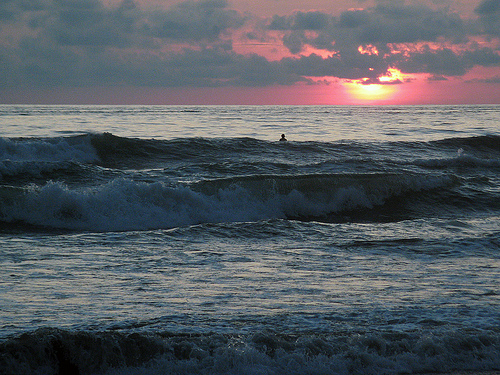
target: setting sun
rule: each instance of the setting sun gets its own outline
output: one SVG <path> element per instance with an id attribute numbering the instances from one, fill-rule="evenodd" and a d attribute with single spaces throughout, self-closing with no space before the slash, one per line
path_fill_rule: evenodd
<path id="1" fill-rule="evenodd" d="M 390 68 L 385 76 L 378 77 L 376 80 L 365 78 L 358 80 L 350 80 L 343 83 L 344 86 L 349 94 L 355 102 L 371 102 L 376 103 L 386 101 L 392 99 L 399 90 L 398 87 L 405 79 L 402 73 L 396 69 Z"/>
<path id="2" fill-rule="evenodd" d="M 344 85 L 352 99 L 356 101 L 369 102 L 373 101 L 374 102 L 385 101 L 390 99 L 394 96 L 397 91 L 397 85 L 389 84 L 367 84 L 362 81 L 349 81 L 344 83 Z"/>

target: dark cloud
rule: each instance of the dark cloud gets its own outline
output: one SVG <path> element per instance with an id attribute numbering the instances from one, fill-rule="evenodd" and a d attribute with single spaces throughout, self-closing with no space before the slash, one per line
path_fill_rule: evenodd
<path id="1" fill-rule="evenodd" d="M 484 15 L 491 15 L 498 14 L 500 11 L 500 1 L 498 0 L 483 0 L 478 6 L 475 10 L 477 14 Z"/>
<path id="2" fill-rule="evenodd" d="M 428 78 L 427 80 L 432 82 L 433 81 L 445 81 L 449 80 L 445 77 L 441 75 L 433 75 L 429 77 Z"/>
<path id="3" fill-rule="evenodd" d="M 379 5 L 373 11 L 373 15 L 370 19 L 370 23 L 360 26 L 360 40 L 365 43 L 412 43 L 422 41 L 435 41 L 441 37 L 456 40 L 464 40 L 466 34 L 463 22 L 457 15 L 439 11 L 432 10 L 426 7 L 394 5 Z"/>
<path id="4" fill-rule="evenodd" d="M 168 38 L 176 40 L 192 40 L 215 39 L 228 28 L 237 28 L 243 25 L 244 19 L 240 14 L 235 11 L 227 9 L 227 2 L 224 0 L 204 0 L 202 1 L 188 1 L 180 3 L 174 6 L 167 11 L 154 13 L 149 16 L 148 28 L 151 36 L 162 38 Z"/>
<path id="5" fill-rule="evenodd" d="M 329 24 L 330 20 L 330 16 L 324 13 L 316 11 L 312 11 L 308 12 L 297 12 L 293 17 L 280 16 L 274 15 L 268 28 L 272 30 L 321 30 L 325 28 Z"/>
<path id="6" fill-rule="evenodd" d="M 484 28 L 484 32 L 491 35 L 500 36 L 500 0 L 483 0 L 474 11 L 479 15 L 481 24 Z"/>
<path id="7" fill-rule="evenodd" d="M 73 46 L 115 46 L 124 47 L 130 45 L 131 38 L 134 31 L 134 27 L 139 15 L 137 8 L 132 0 L 125 0 L 117 8 L 111 9 L 104 7 L 99 0 L 54 0 L 55 10 L 46 20 L 46 31 L 49 37 L 54 39 L 59 44 Z"/>
<path id="8" fill-rule="evenodd" d="M 375 79 L 380 75 L 386 73 L 389 66 L 383 59 L 375 55 L 365 55 L 359 54 L 348 57 L 335 56 L 324 58 L 315 54 L 308 56 L 303 56 L 299 58 L 287 58 L 282 60 L 282 64 L 290 71 L 302 76 L 318 77 L 331 76 L 346 79 L 353 79 L 370 78 Z"/>
<path id="9" fill-rule="evenodd" d="M 496 76 L 496 77 L 485 78 L 481 79 L 476 79 L 468 81 L 466 82 L 471 83 L 477 83 L 496 84 L 500 84 L 500 76 Z"/>
<path id="10" fill-rule="evenodd" d="M 269 28 L 271 30 L 291 30 L 292 28 L 292 21 L 293 21 L 290 17 L 274 15 L 270 23 Z"/>
<path id="11" fill-rule="evenodd" d="M 107 46 L 126 47 L 136 40 L 142 40 L 146 38 L 165 38 L 180 41 L 192 41 L 211 40 L 216 39 L 229 28 L 237 28 L 243 25 L 245 19 L 238 12 L 228 9 L 227 0 L 205 0 L 180 2 L 167 10 L 157 9 L 153 11 L 140 10 L 133 0 L 124 0 L 116 7 L 111 8 L 104 6 L 101 0 L 34 0 L 29 7 L 29 0 L 3 0 L 0 11 L 5 7 L 4 17 L 14 18 L 27 10 L 39 10 L 30 20 L 29 24 L 33 28 L 42 30 L 46 38 L 52 39 L 60 45 L 77 46 Z"/>
<path id="12" fill-rule="evenodd" d="M 326 14 L 316 11 L 312 11 L 310 12 L 298 12 L 295 16 L 294 22 L 292 25 L 292 29 L 305 30 L 321 30 L 328 26 L 329 22 L 329 18 Z"/>
<path id="13" fill-rule="evenodd" d="M 324 59 L 313 58 L 314 63 L 309 66 L 306 62 L 312 59 L 304 58 L 296 59 L 295 66 L 301 74 L 313 76 L 330 75 L 341 78 L 366 78 L 370 80 L 386 73 L 390 67 L 401 69 L 404 73 L 427 73 L 437 76 L 462 76 L 475 65 L 486 66 L 500 66 L 498 51 L 470 44 L 468 52 L 455 52 L 451 47 L 429 48 L 430 43 L 442 44 L 444 40 L 450 45 L 462 45 L 468 42 L 469 24 L 465 23 L 458 15 L 442 9 L 436 10 L 423 6 L 407 5 L 400 3 L 382 2 L 374 8 L 362 10 L 351 10 L 341 13 L 339 17 L 319 17 L 317 12 L 311 12 L 310 19 L 322 20 L 319 22 L 301 22 L 305 14 L 300 12 L 288 17 L 274 17 L 270 24 L 270 29 L 284 31 L 283 43 L 292 53 L 297 54 L 304 50 L 306 45 L 337 52 L 334 58 Z M 497 14 L 500 0 L 487 0 L 478 12 L 486 15 Z M 406 53 L 392 54 L 395 45 L 402 47 L 410 45 L 420 45 L 418 49 L 412 48 Z M 378 54 L 360 53 L 359 46 L 374 46 Z M 315 34 L 306 33 L 315 30 Z M 500 19 L 497 15 L 494 20 Z"/>
<path id="14" fill-rule="evenodd" d="M 17 4 L 17 1 L 13 0 L 3 0 L 0 4 L 0 21 L 4 21 L 11 20 L 15 17 L 15 15 L 19 13 L 19 4 Z"/>
<path id="15" fill-rule="evenodd" d="M 463 52 L 464 59 L 470 61 L 471 65 L 475 65 L 488 67 L 493 66 L 500 66 L 500 54 L 496 51 L 490 48 L 477 48 L 473 50 Z"/>
<path id="16" fill-rule="evenodd" d="M 420 51 L 411 53 L 410 56 L 401 61 L 397 64 L 398 68 L 407 73 L 429 73 L 434 75 L 451 76 L 460 76 L 465 74 L 473 65 L 471 61 L 463 56 L 455 53 L 452 50 L 445 48 L 438 50 L 433 50 L 427 47 Z"/>
<path id="17" fill-rule="evenodd" d="M 436 79 L 463 75 L 474 66 L 500 66 L 499 50 L 467 41 L 468 27 L 457 15 L 428 7 L 383 3 L 371 9 L 346 11 L 335 17 L 318 11 L 298 12 L 290 16 L 275 16 L 269 21 L 267 30 L 245 28 L 242 34 L 254 40 L 264 40 L 266 31 L 282 37 L 282 42 L 295 56 L 273 62 L 257 54 L 243 55 L 234 52 L 230 32 L 246 25 L 247 18 L 229 8 L 226 0 L 185 1 L 166 9 L 140 9 L 133 0 L 125 0 L 115 7 L 104 6 L 101 0 L 4 0 L 0 5 L 0 25 L 19 26 L 25 33 L 15 37 L 15 42 L 5 42 L 0 50 L 0 87 L 93 86 L 142 86 L 146 87 L 213 86 L 236 85 L 243 86 L 286 85 L 316 77 L 328 76 L 343 79 L 365 79 L 367 83 L 381 83 L 377 78 L 386 74 L 391 67 L 407 73 L 425 73 Z M 498 0 L 485 0 L 476 10 L 484 32 L 494 36 L 498 13 Z M 328 57 L 313 54 L 306 56 L 299 55 L 308 45 L 329 52 Z M 399 48 L 402 53 L 392 53 Z"/>
<path id="18" fill-rule="evenodd" d="M 344 12 L 337 18 L 316 12 L 303 13 L 299 12 L 289 17 L 274 17 L 269 27 L 274 30 L 290 30 L 288 39 L 293 40 L 302 39 L 302 44 L 308 44 L 320 47 L 334 44 L 341 45 L 352 45 L 373 44 L 431 42 L 443 38 L 451 39 L 456 42 L 466 40 L 466 28 L 462 20 L 455 14 L 451 14 L 441 10 L 435 10 L 422 6 L 411 6 L 400 4 L 383 4 L 369 10 L 352 10 Z M 313 30 L 319 33 L 317 37 L 306 39 L 299 36 L 306 30 Z M 298 49 L 297 42 L 292 45 L 294 50 Z M 300 35 L 296 38 L 294 34 Z"/>
<path id="19" fill-rule="evenodd" d="M 6 74 L 0 77 L 0 87 L 10 86 L 14 83 L 20 86 L 45 87 L 50 86 L 69 86 L 73 87 L 94 86 L 132 86 L 155 87 L 179 87 L 183 86 L 204 87 L 237 85 L 238 86 L 259 86 L 273 84 L 287 85 L 304 79 L 285 69 L 279 62 L 271 62 L 261 56 L 255 55 L 243 56 L 233 52 L 230 43 L 219 44 L 197 50 L 187 49 L 181 52 L 165 56 L 157 54 L 140 54 L 123 58 L 119 55 L 104 49 L 93 51 L 92 55 L 82 55 L 69 49 L 58 48 L 54 45 L 43 45 L 39 39 L 26 39 L 22 44 L 23 51 L 19 63 L 12 61 L 2 65 L 1 73 L 3 69 Z M 0 61 L 7 62 L 4 55 L 0 51 Z"/>
<path id="20" fill-rule="evenodd" d="M 42 10 L 47 8 L 47 4 L 51 1 L 49 0 L 2 0 L 0 3 L 0 22 L 11 21 L 16 19 L 20 17 L 23 13 L 27 12 L 36 11 Z"/>

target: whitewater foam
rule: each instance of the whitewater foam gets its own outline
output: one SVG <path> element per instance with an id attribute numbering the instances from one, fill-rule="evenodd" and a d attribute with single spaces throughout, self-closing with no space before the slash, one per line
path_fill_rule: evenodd
<path id="1" fill-rule="evenodd" d="M 47 227 L 78 230 L 111 231 L 157 229 L 213 222 L 239 222 L 291 217 L 299 218 L 316 217 L 357 209 L 370 209 L 383 204 L 387 199 L 407 193 L 446 187 L 456 182 L 449 176 L 387 175 L 322 176 L 264 177 L 206 181 L 197 184 L 169 186 L 161 182 L 150 183 L 119 178 L 98 186 L 72 188 L 61 182 L 49 182 L 42 186 L 34 184 L 24 188 L 4 188 L 4 199 L 0 208 L 3 222 L 18 222 Z"/>
<path id="2" fill-rule="evenodd" d="M 500 364 L 497 349 L 498 337 L 477 332 L 462 333 L 457 332 L 429 335 L 416 333 L 402 334 L 387 332 L 360 335 L 341 333 L 327 335 L 303 334 L 289 335 L 267 330 L 244 335 L 226 334 L 207 334 L 195 335 L 162 333 L 157 335 L 125 334 L 115 333 L 72 332 L 50 329 L 44 329 L 4 342 L 0 348 L 4 354 L 0 362 L 0 368 L 18 375 L 37 373 L 49 373 L 61 368 L 61 362 L 81 373 L 100 373 L 112 375 L 175 373 L 190 374 L 320 374 L 337 375 L 358 374 L 363 375 L 437 372 L 441 373 L 460 370 L 480 370 L 498 368 Z"/>
<path id="3" fill-rule="evenodd" d="M 52 162 L 67 161 L 94 162 L 98 160 L 96 150 L 91 144 L 89 136 L 80 136 L 67 138 L 63 137 L 42 139 L 30 138 L 32 139 L 18 139 L 0 138 L 0 160 L 23 161 L 41 161 Z"/>
<path id="4" fill-rule="evenodd" d="M 89 136 L 80 136 L 79 137 L 63 138 L 64 137 L 45 139 L 18 139 L 0 138 L 0 179 L 6 176 L 29 175 L 36 177 L 41 176 L 42 173 L 49 173 L 61 169 L 71 169 L 73 164 L 78 163 L 97 163 L 99 159 L 95 149 L 91 144 Z"/>

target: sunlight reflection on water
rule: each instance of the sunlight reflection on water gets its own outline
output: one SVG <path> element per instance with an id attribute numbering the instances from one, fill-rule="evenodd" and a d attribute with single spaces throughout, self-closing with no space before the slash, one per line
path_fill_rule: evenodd
<path id="1" fill-rule="evenodd" d="M 498 126 L 492 127 L 491 117 L 500 117 L 500 106 L 488 105 L 466 106 L 288 106 L 104 106 L 25 106 L 0 105 L 0 120 L 4 137 L 41 137 L 107 132 L 124 137 L 169 139 L 189 137 L 230 138 L 248 137 L 272 141 L 278 140 L 281 133 L 286 133 L 288 139 L 294 141 L 336 141 L 344 139 L 358 140 L 397 141 L 419 138 L 423 141 L 458 136 L 463 132 L 482 134 L 500 134 Z"/>

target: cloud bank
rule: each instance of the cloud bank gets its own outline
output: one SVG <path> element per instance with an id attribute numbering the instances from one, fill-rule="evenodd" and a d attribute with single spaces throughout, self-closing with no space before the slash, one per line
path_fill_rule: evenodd
<path id="1" fill-rule="evenodd" d="M 384 2 L 369 8 L 350 10 L 334 15 L 318 11 L 297 11 L 287 16 L 271 15 L 265 19 L 231 9 L 226 0 L 187 0 L 165 9 L 141 7 L 132 0 L 124 0 L 116 6 L 106 6 L 99 0 L 3 0 L 0 5 L 0 88 L 25 87 L 79 87 L 104 86 L 179 87 L 254 86 L 289 85 L 299 82 L 309 83 L 324 78 L 377 82 L 393 68 L 408 74 L 426 74 L 433 80 L 462 76 L 475 67 L 500 67 L 500 0 L 483 0 L 476 8 L 474 18 L 466 19 L 444 8 Z M 269 46 L 263 54 L 261 46 Z"/>

